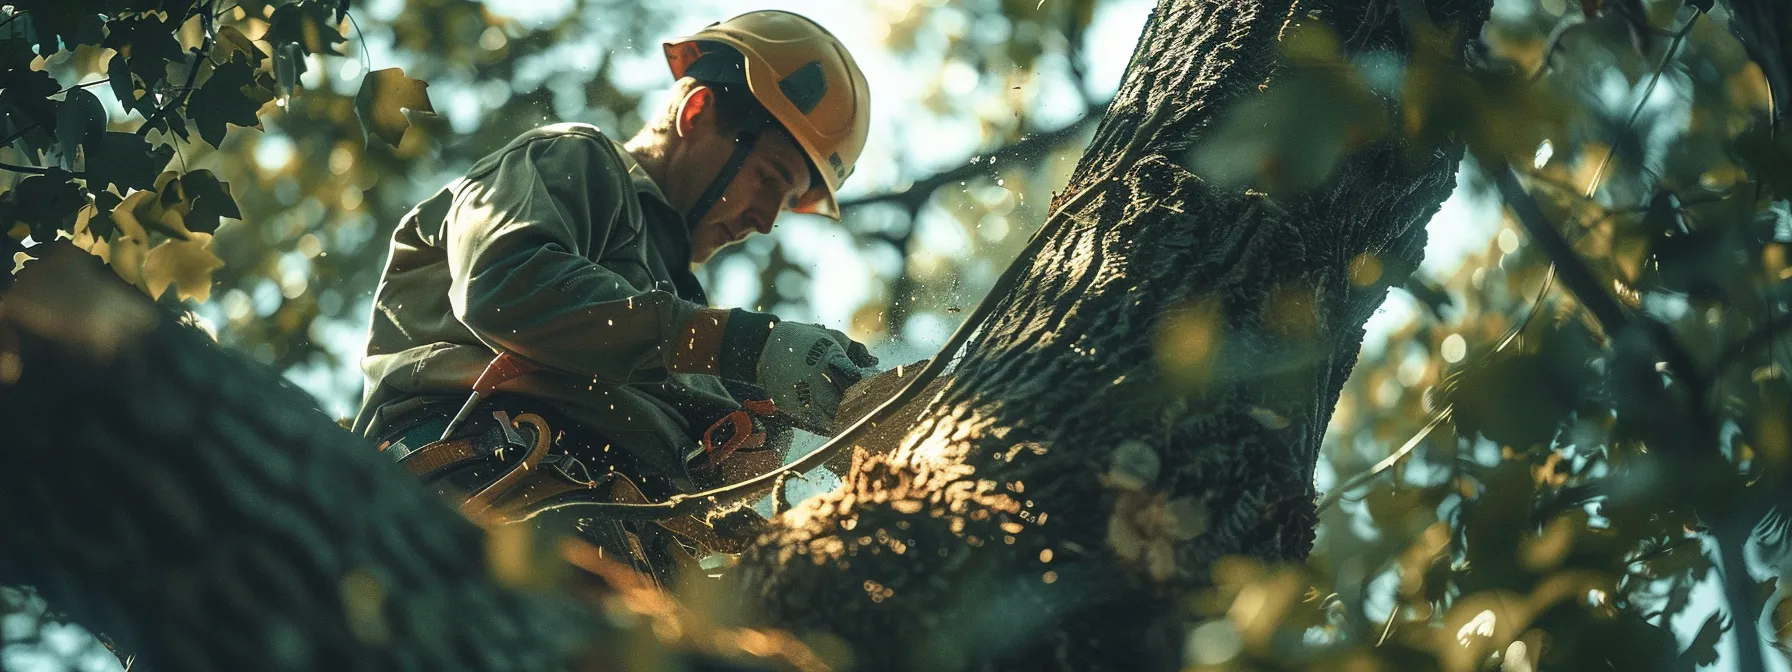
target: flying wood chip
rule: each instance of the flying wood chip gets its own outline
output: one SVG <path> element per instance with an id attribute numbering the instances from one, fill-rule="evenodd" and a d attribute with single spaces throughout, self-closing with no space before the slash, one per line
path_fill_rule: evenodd
<path id="1" fill-rule="evenodd" d="M 396 148 L 411 124 L 403 111 L 407 109 L 434 114 L 427 92 L 427 83 L 406 77 L 401 68 L 389 68 L 367 73 L 355 99 L 355 109 L 370 142 L 375 135 Z"/>

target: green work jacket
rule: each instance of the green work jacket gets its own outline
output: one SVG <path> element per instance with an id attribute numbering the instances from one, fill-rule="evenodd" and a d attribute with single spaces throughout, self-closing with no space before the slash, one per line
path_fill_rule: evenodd
<path id="1" fill-rule="evenodd" d="M 499 390 L 538 398 L 633 454 L 683 489 L 691 486 L 686 464 L 707 424 L 740 405 L 717 376 L 668 372 L 669 345 L 707 300 L 690 268 L 687 221 L 668 204 L 662 191 L 623 148 L 589 124 L 563 123 L 530 130 L 473 165 L 469 171 L 408 212 L 393 235 L 389 257 L 376 293 L 363 371 L 366 391 L 353 428 L 364 434 L 423 402 L 464 400 L 477 377 L 500 348 L 552 369 L 513 380 Z"/>

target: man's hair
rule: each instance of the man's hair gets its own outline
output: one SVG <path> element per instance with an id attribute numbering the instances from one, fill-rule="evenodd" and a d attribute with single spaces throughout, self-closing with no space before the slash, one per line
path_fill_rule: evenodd
<path id="1" fill-rule="evenodd" d="M 701 58 L 688 69 L 686 73 L 711 73 L 700 78 L 688 74 L 674 83 L 666 111 L 645 124 L 647 130 L 658 133 L 671 133 L 682 102 L 697 86 L 707 86 L 714 94 L 720 129 L 725 135 L 745 131 L 745 122 L 752 118 L 762 119 L 765 126 L 760 130 L 779 132 L 800 148 L 800 142 L 769 113 L 752 93 L 745 82 L 744 57 L 732 48 L 714 43 L 708 43 L 710 47 Z M 805 156 L 804 161 L 810 173 L 811 184 L 822 185 L 822 179 L 813 162 Z"/>
<path id="2" fill-rule="evenodd" d="M 755 112 L 766 116 L 763 107 L 745 86 L 702 81 L 686 76 L 674 83 L 668 105 L 664 113 L 648 121 L 647 126 L 655 132 L 672 132 L 680 105 L 689 94 L 699 86 L 707 86 L 713 91 L 716 104 L 715 111 L 720 114 L 721 127 L 724 132 L 735 132 L 743 130 L 743 121 Z"/>

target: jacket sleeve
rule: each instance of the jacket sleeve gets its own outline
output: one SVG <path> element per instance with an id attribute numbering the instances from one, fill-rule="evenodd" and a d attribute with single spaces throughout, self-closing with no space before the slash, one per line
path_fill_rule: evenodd
<path id="1" fill-rule="evenodd" d="M 724 331 L 731 312 L 705 308 L 662 290 L 636 288 L 619 275 L 593 262 L 611 240 L 625 241 L 641 233 L 640 222 L 630 221 L 624 198 L 633 198 L 633 190 L 617 158 L 601 139 L 558 134 L 524 141 L 485 161 L 452 187 L 455 195 L 444 222 L 443 240 L 451 276 L 450 301 L 455 318 L 494 350 L 508 351 L 548 367 L 609 382 L 626 382 L 637 369 L 664 367 L 677 372 L 718 373 L 724 344 L 695 335 Z"/>

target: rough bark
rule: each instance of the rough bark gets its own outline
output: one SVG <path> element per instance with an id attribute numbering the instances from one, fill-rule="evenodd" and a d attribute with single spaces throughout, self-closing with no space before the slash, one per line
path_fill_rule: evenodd
<path id="1" fill-rule="evenodd" d="M 183 327 L 85 253 L 66 247 L 36 263 L 0 301 L 0 427 L 6 427 L 0 474 L 0 584 L 36 586 L 49 605 L 139 657 L 132 670 L 552 670 L 585 642 L 601 641 L 605 623 L 569 602 L 530 596 L 494 584 L 481 531 L 322 414 L 304 392 L 214 346 L 192 327 Z"/>
<path id="2" fill-rule="evenodd" d="M 1061 227 L 964 356 L 953 380 L 897 451 L 860 457 L 840 490 L 799 505 L 765 536 L 742 564 L 748 587 L 779 625 L 843 637 L 872 669 L 968 667 L 1142 669 L 1180 666 L 1179 599 L 1207 584 L 1212 561 L 1226 555 L 1300 561 L 1310 549 L 1315 521 L 1313 473 L 1323 429 L 1357 355 L 1367 317 L 1420 260 L 1426 222 L 1453 187 L 1460 148 L 1410 146 L 1397 138 L 1350 155 L 1323 188 L 1278 197 L 1209 185 L 1177 164 L 1233 104 L 1276 82 L 1277 38 L 1294 21 L 1318 18 L 1348 39 L 1347 50 L 1410 51 L 1409 21 L 1429 21 L 1456 32 L 1459 54 L 1469 50 L 1490 6 L 1484 2 L 1407 3 L 1406 13 L 1366 0 L 1164 0 L 1151 16 L 1117 95 L 1066 191 L 1102 189 Z M 1374 259 L 1380 274 L 1351 273 L 1358 260 Z"/>

